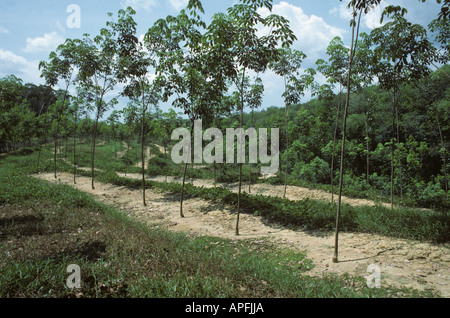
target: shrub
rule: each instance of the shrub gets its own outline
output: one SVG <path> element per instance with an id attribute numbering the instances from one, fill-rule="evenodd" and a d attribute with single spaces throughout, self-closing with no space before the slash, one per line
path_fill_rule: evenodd
<path id="1" fill-rule="evenodd" d="M 446 200 L 446 194 L 444 190 L 440 186 L 439 182 L 430 182 L 426 184 L 422 181 L 417 185 L 418 189 L 417 196 L 417 200 L 420 205 L 428 207 L 437 207 L 442 206 Z"/>
<path id="2" fill-rule="evenodd" d="M 330 174 L 330 169 L 328 163 L 322 159 L 317 157 L 313 160 L 307 164 L 298 163 L 294 166 L 293 175 L 303 180 L 313 183 L 325 183 L 329 182 Z"/>

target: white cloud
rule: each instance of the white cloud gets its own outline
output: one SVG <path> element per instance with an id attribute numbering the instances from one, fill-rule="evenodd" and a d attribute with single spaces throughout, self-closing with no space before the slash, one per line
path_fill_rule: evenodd
<path id="1" fill-rule="evenodd" d="M 187 6 L 188 2 L 188 0 L 169 0 L 170 3 L 173 8 L 177 11 L 179 11 L 183 9 Z"/>
<path id="2" fill-rule="evenodd" d="M 0 26 L 0 34 L 9 34 L 10 32 L 8 29 L 1 25 Z"/>
<path id="3" fill-rule="evenodd" d="M 389 4 L 384 0 L 379 5 L 372 9 L 366 14 L 363 14 L 362 19 L 365 26 L 370 29 L 374 29 L 382 25 L 380 22 L 381 16 L 383 11 Z M 342 19 L 346 21 L 350 21 L 353 17 L 352 13 L 352 9 L 348 8 L 346 3 L 342 3 L 337 7 L 335 7 L 329 10 L 329 13 L 334 16 L 338 16 Z"/>
<path id="4" fill-rule="evenodd" d="M 122 7 L 127 8 L 125 7 L 131 6 L 134 10 L 138 10 L 141 9 L 150 12 L 153 8 L 158 6 L 158 1 L 156 0 L 126 0 L 121 2 Z"/>
<path id="5" fill-rule="evenodd" d="M 374 29 L 381 26 L 380 21 L 382 13 L 382 8 L 379 6 L 375 7 L 377 8 L 371 10 L 370 12 L 365 15 L 364 19 L 366 26 L 370 29 Z M 386 23 L 384 20 L 383 24 Z"/>
<path id="6" fill-rule="evenodd" d="M 305 14 L 302 8 L 288 3 L 288 2 L 283 1 L 273 7 L 272 13 L 283 16 L 290 21 L 290 26 L 298 39 L 293 48 L 303 51 L 310 59 L 316 59 L 323 54 L 332 39 L 337 36 L 342 37 L 348 31 L 327 24 L 322 18 L 315 15 L 310 15 Z M 266 9 L 260 9 L 260 14 L 263 16 L 267 16 L 270 12 Z"/>
<path id="7" fill-rule="evenodd" d="M 348 21 L 350 21 L 352 18 L 352 12 L 351 10 L 347 8 L 347 4 L 346 3 L 342 3 L 337 7 L 335 7 L 330 10 L 329 13 L 335 16 L 337 16 L 337 15 L 342 19 Z"/>
<path id="8" fill-rule="evenodd" d="M 123 0 L 121 3 L 121 7 L 125 8 L 129 6 L 136 10 L 143 10 L 149 12 L 150 12 L 156 8 L 162 7 L 161 6 L 161 1 L 155 0 Z M 179 11 L 183 9 L 187 6 L 188 2 L 188 0 L 170 0 L 168 1 L 167 2 L 169 8 L 176 10 L 174 11 Z"/>
<path id="9" fill-rule="evenodd" d="M 13 74 L 27 82 L 38 84 L 43 83 L 43 81 L 40 77 L 40 72 L 38 66 L 40 61 L 29 61 L 23 57 L 16 54 L 10 51 L 4 50 L 0 48 L 0 77 L 4 77 Z"/>
<path id="10" fill-rule="evenodd" d="M 289 25 L 296 36 L 297 40 L 293 45 L 294 49 L 300 50 L 307 55 L 307 59 L 304 60 L 302 70 L 315 66 L 315 61 L 320 58 L 326 58 L 325 53 L 328 46 L 332 39 L 337 36 L 343 38 L 347 31 L 343 29 L 327 24 L 322 17 L 314 15 L 307 15 L 302 8 L 291 4 L 282 0 L 279 4 L 273 6 L 272 12 L 266 9 L 258 9 L 261 16 L 265 17 L 272 13 L 282 16 L 289 20 Z M 272 71 L 267 71 L 263 74 L 260 74 L 265 86 L 265 99 L 264 106 L 274 105 L 279 106 L 284 105 L 284 100 L 281 95 L 284 88 L 279 76 Z M 308 91 L 302 99 L 302 102 L 308 101 L 311 97 Z M 321 84 L 325 80 L 319 75 L 317 79 Z M 261 34 L 269 30 L 260 30 Z"/>
<path id="11" fill-rule="evenodd" d="M 43 37 L 29 38 L 26 39 L 26 46 L 23 51 L 28 53 L 45 52 L 49 52 L 56 49 L 58 46 L 64 42 L 64 37 L 55 31 L 50 33 L 45 33 Z"/>

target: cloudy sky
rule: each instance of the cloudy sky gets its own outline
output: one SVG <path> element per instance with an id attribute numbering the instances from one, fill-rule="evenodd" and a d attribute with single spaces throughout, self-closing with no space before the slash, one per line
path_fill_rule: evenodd
<path id="1" fill-rule="evenodd" d="M 188 0 L 38 0 L 0 0 L 0 78 L 13 73 L 26 83 L 43 84 L 38 68 L 39 60 L 47 60 L 49 53 L 67 38 L 80 38 L 86 33 L 96 36 L 108 19 L 107 12 L 116 14 L 119 9 L 131 6 L 138 12 L 135 18 L 138 24 L 138 33 L 143 34 L 157 19 L 176 14 L 187 5 Z M 329 0 L 314 1 L 310 0 L 290 0 L 284 1 L 274 0 L 273 13 L 285 16 L 289 20 L 298 40 L 293 47 L 303 51 L 308 57 L 304 62 L 304 68 L 312 67 L 318 58 L 326 58 L 326 48 L 333 37 L 340 36 L 348 46 L 351 39 L 351 31 L 349 25 L 350 13 L 346 8 L 347 1 Z M 408 9 L 407 19 L 425 26 L 436 17 L 440 7 L 435 0 L 428 0 L 425 4 L 418 0 L 383 0 L 381 8 L 377 8 L 364 17 L 361 32 L 368 32 L 379 25 L 382 8 L 391 4 L 400 5 Z M 282 106 L 280 81 L 274 74 L 266 73 L 263 78 L 265 87 L 264 107 L 275 105 Z M 231 0 L 202 0 L 206 12 L 204 18 L 207 23 L 215 12 L 224 12 L 237 1 Z M 72 19 L 77 12 L 74 8 L 79 8 L 80 20 Z"/>

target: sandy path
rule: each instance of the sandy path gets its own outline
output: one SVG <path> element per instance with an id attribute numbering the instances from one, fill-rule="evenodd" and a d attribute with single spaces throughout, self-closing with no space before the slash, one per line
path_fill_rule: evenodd
<path id="1" fill-rule="evenodd" d="M 60 174 L 56 181 L 52 173 L 35 176 L 50 182 L 66 184 L 95 195 L 100 201 L 116 206 L 128 215 L 141 221 L 152 227 L 161 227 L 169 230 L 185 232 L 193 234 L 221 237 L 234 240 L 239 239 L 269 239 L 283 246 L 307 252 L 307 257 L 313 261 L 315 268 L 306 274 L 320 277 L 326 273 L 348 273 L 355 276 L 368 277 L 367 269 L 370 264 L 377 264 L 381 270 L 381 289 L 390 286 L 415 288 L 420 290 L 431 289 L 440 291 L 445 297 L 450 297 L 450 244 L 438 245 L 407 240 L 395 239 L 381 236 L 355 233 L 340 233 L 339 257 L 340 261 L 337 265 L 331 262 L 334 249 L 334 233 L 293 230 L 267 223 L 260 217 L 245 214 L 241 215 L 239 238 L 234 235 L 235 221 L 235 212 L 233 208 L 219 204 L 213 204 L 201 199 L 186 199 L 184 207 L 185 218 L 179 218 L 179 195 L 146 190 L 148 207 L 142 205 L 142 192 L 108 184 L 96 183 L 96 190 L 91 189 L 90 178 L 78 177 L 77 185 L 73 185 L 72 176 L 68 174 Z"/>
<path id="2" fill-rule="evenodd" d="M 321 190 L 304 188 L 302 187 L 287 185 L 286 199 L 293 200 L 302 200 L 307 198 L 315 200 L 327 201 L 331 202 L 331 193 Z M 284 189 L 284 185 L 274 185 L 263 183 L 251 184 L 251 194 L 256 194 L 268 196 L 283 197 Z M 342 198 L 342 202 L 353 206 L 361 206 L 365 205 L 370 206 L 375 206 L 377 203 L 371 200 L 363 199 L 351 198 L 343 196 Z M 193 184 L 195 186 L 209 188 L 214 187 L 214 180 L 196 179 L 194 177 Z M 238 182 L 234 183 L 216 183 L 218 187 L 222 186 L 234 192 L 238 193 Z M 138 179 L 142 178 L 142 174 L 118 173 L 119 176 L 124 177 Z M 161 182 L 166 182 L 166 176 L 147 176 L 146 179 Z M 182 183 L 182 177 L 167 176 L 167 182 Z M 242 191 L 248 192 L 248 183 L 244 182 L 242 186 Z M 390 204 L 380 202 L 379 204 L 390 208 Z M 337 203 L 337 194 L 333 197 Z"/>

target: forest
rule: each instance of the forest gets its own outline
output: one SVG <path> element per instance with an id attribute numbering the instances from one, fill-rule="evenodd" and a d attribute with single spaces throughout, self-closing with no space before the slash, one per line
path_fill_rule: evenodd
<path id="1" fill-rule="evenodd" d="M 380 234 L 443 243 L 449 241 L 450 105 L 450 25 L 448 21 L 450 1 L 442 1 L 441 13 L 427 26 L 410 23 L 406 9 L 398 6 L 388 6 L 383 13 L 384 24 L 368 33 L 360 32 L 361 19 L 371 7 L 379 5 L 381 0 L 350 0 L 349 7 L 353 13 L 349 26 L 352 33 L 351 44 L 336 36 L 327 46 L 327 59 L 315 60 L 315 68 L 303 69 L 306 54 L 291 47 L 297 38 L 285 17 L 274 14 L 263 17 L 257 11 L 261 8 L 272 9 L 272 0 L 242 0 L 224 13 L 216 13 L 208 24 L 203 18 L 204 11 L 200 0 L 190 0 L 187 7 L 177 15 L 155 21 L 141 41 L 136 31 L 135 10 L 131 7 L 108 15 L 110 19 L 95 37 L 86 33 L 82 39 L 67 39 L 38 66 L 46 85 L 27 83 L 12 74 L 0 79 L 0 152 L 15 155 L 34 153 L 28 168 L 31 173 L 51 172 L 56 180 L 61 172 L 72 173 L 74 185 L 80 177 L 90 177 L 92 190 L 102 181 L 141 189 L 143 207 L 153 204 L 146 194 L 146 190 L 158 188 L 179 193 L 179 215 L 184 219 L 183 200 L 194 197 L 225 202 L 236 207 L 235 236 L 240 234 L 240 213 L 255 213 L 282 224 L 334 230 L 336 238 L 333 262 L 338 263 L 338 235 L 340 230 Z M 170 153 L 177 141 L 170 137 L 176 128 L 184 127 L 193 133 L 195 120 L 202 120 L 204 130 L 213 127 L 225 132 L 227 128 L 279 128 L 280 167 L 276 174 L 264 175 L 259 172 L 264 163 L 224 164 L 211 163 L 194 164 L 193 159 L 178 165 L 171 160 Z M 326 206 L 313 200 L 295 202 L 285 199 L 288 185 L 323 190 L 332 195 Z M 262 73 L 273 71 L 280 79 L 279 93 L 285 105 L 265 105 Z M 368 210 L 351 210 L 340 201 L 344 195 L 385 204 Z M 257 183 L 284 187 L 284 193 L 278 198 L 251 195 Z M 209 179 L 218 184 L 238 184 L 236 197 L 223 187 L 209 189 L 193 187 L 194 179 Z M 15 201 L 5 193 L 0 199 L 1 204 Z M 156 183 L 148 178 L 164 176 L 166 182 Z M 180 177 L 180 185 L 167 182 L 167 178 Z M 163 103 L 171 103 L 167 111 L 160 110 Z M 139 179 L 125 179 L 133 174 L 140 175 Z M 313 99 L 304 101 L 308 93 Z M 371 219 L 359 223 L 364 216 Z"/>

